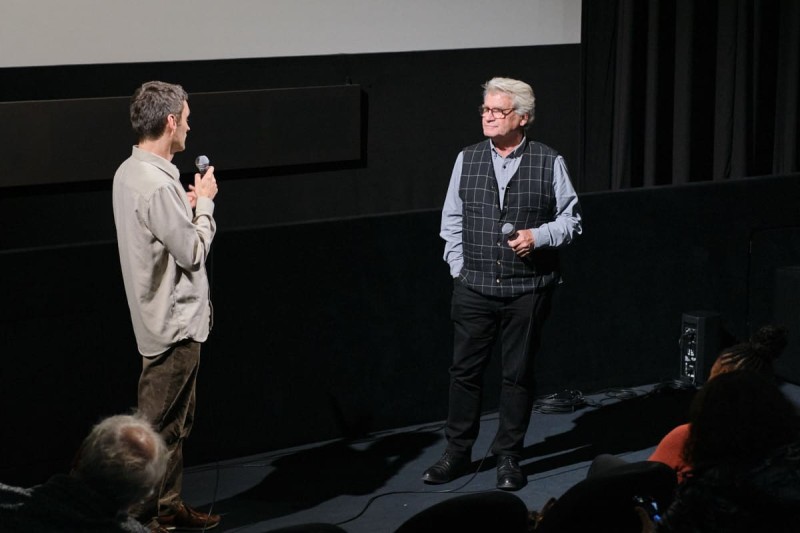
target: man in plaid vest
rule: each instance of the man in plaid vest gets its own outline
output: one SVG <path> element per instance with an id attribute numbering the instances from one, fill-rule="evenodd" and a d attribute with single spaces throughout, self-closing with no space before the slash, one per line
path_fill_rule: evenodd
<path id="1" fill-rule="evenodd" d="M 525 130 L 533 120 L 534 98 L 532 88 L 522 81 L 496 77 L 484 84 L 484 98 L 480 111 L 485 141 L 465 148 L 457 157 L 442 212 L 441 237 L 446 241 L 444 256 L 454 280 L 451 314 L 454 325 L 454 355 L 450 373 L 449 411 L 445 432 L 448 444 L 442 457 L 424 473 L 423 480 L 431 484 L 446 483 L 469 472 L 472 448 L 479 431 L 483 372 L 499 337 L 502 366 L 502 382 L 499 406 L 499 427 L 491 448 L 497 459 L 497 488 L 516 491 L 527 483 L 519 464 L 533 403 L 533 357 L 539 342 L 541 327 L 548 313 L 553 288 L 560 280 L 557 249 L 572 242 L 582 232 L 580 206 L 562 156 L 548 146 L 528 139 Z"/>

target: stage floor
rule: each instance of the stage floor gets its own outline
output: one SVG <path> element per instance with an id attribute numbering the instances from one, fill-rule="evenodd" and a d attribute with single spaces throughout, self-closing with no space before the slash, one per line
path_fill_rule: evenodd
<path id="1" fill-rule="evenodd" d="M 278 528 L 308 523 L 332 523 L 351 533 L 390 533 L 416 513 L 440 501 L 461 494 L 495 490 L 495 462 L 491 454 L 484 458 L 497 427 L 497 413 L 487 413 L 482 419 L 480 436 L 473 452 L 473 474 L 440 486 L 425 485 L 420 479 L 423 471 L 440 457 L 445 445 L 441 423 L 402 428 L 374 434 L 357 441 L 331 441 L 189 468 L 184 473 L 184 496 L 187 502 L 204 510 L 213 505 L 213 511 L 222 514 L 224 520 L 216 531 L 262 533 Z M 521 465 L 528 478 L 528 485 L 516 493 L 530 509 L 539 509 L 552 496 L 559 496 L 570 486 L 584 478 L 592 458 L 601 453 L 611 453 L 632 461 L 646 459 L 662 436 L 685 419 L 694 390 L 659 384 L 623 389 L 616 389 L 586 396 L 586 404 L 572 412 L 549 414 L 534 413 L 526 439 L 526 447 Z M 788 384 L 783 386 L 788 396 L 800 406 L 800 387 Z"/>

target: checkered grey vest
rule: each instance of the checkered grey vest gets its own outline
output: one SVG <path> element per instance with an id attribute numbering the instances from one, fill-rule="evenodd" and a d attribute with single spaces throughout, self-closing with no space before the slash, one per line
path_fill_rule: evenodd
<path id="1" fill-rule="evenodd" d="M 534 228 L 552 220 L 555 207 L 553 184 L 553 165 L 558 153 L 546 145 L 531 140 L 525 148 L 519 168 L 509 182 L 506 192 L 504 209 L 500 209 L 496 178 L 494 173 L 490 144 L 487 140 L 464 149 L 459 195 L 463 203 L 462 234 L 464 265 L 459 277 L 467 286 L 484 295 L 500 297 L 514 297 L 546 285 L 558 278 L 558 256 L 555 249 L 536 250 L 526 258 L 518 257 L 503 238 L 501 228 L 507 222 L 513 224 L 516 229 Z"/>

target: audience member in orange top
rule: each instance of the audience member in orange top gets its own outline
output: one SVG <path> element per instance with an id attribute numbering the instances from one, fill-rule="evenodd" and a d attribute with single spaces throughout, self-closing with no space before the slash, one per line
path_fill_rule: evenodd
<path id="1" fill-rule="evenodd" d="M 709 381 L 721 374 L 737 370 L 748 370 L 756 372 L 770 379 L 774 378 L 773 361 L 781 354 L 787 343 L 787 330 L 781 326 L 767 325 L 755 332 L 748 342 L 741 343 L 724 350 L 715 361 L 710 372 Z M 660 442 L 648 460 L 666 463 L 677 472 L 679 482 L 683 482 L 690 468 L 684 457 L 684 449 L 689 436 L 690 430 L 689 424 L 684 424 L 670 431 Z"/>
<path id="2" fill-rule="evenodd" d="M 664 513 L 661 522 L 655 529 L 659 532 L 749 533 L 756 531 L 775 533 L 796 533 L 800 512 L 800 417 L 795 406 L 779 389 L 775 380 L 747 369 L 721 373 L 706 384 L 695 398 L 690 409 L 690 433 L 683 452 L 684 460 L 693 467 L 684 482 L 679 485 L 672 503 Z"/>

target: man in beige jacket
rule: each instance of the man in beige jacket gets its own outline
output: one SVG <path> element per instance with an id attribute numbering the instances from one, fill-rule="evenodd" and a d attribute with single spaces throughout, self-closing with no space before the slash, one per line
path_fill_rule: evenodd
<path id="1" fill-rule="evenodd" d="M 180 496 L 183 470 L 182 444 L 191 431 L 195 407 L 195 388 L 200 358 L 200 347 L 210 333 L 212 318 L 209 285 L 205 265 L 216 229 L 213 215 L 217 184 L 212 166 L 202 176 L 198 173 L 186 192 L 181 185 L 179 171 L 171 161 L 175 153 L 185 150 L 189 124 L 188 95 L 181 86 L 155 81 L 143 84 L 132 97 L 130 109 L 131 124 L 138 137 L 138 144 L 132 148 L 132 155 L 117 169 L 113 184 L 113 207 L 123 279 L 134 331 L 143 364 L 138 390 L 138 408 L 162 436 L 170 452 L 170 458 L 160 491 L 140 510 L 139 519 L 155 531 L 170 529 L 208 529 L 218 525 L 221 517 L 196 511 L 185 504 Z"/>

